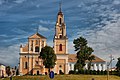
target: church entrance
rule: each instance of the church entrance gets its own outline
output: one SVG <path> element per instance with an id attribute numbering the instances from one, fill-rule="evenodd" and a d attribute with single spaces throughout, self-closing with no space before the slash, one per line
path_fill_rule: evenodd
<path id="1" fill-rule="evenodd" d="M 59 74 L 63 74 L 65 73 L 61 71 L 63 70 L 59 70 Z"/>
<path id="2" fill-rule="evenodd" d="M 39 71 L 37 71 L 37 75 L 39 75 Z"/>

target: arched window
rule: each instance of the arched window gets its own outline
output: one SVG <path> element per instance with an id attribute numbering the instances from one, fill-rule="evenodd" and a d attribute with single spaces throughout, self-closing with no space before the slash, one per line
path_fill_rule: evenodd
<path id="1" fill-rule="evenodd" d="M 39 52 L 39 47 L 35 47 L 35 52 Z"/>
<path id="2" fill-rule="evenodd" d="M 62 20 L 61 22 L 61 18 L 59 20 L 61 25 Z"/>
<path id="3" fill-rule="evenodd" d="M 27 62 L 25 62 L 25 67 L 23 68 L 27 69 L 28 65 L 27 67 Z"/>
<path id="4" fill-rule="evenodd" d="M 60 44 L 59 47 L 59 51 L 62 51 L 62 44 Z"/>
<path id="5" fill-rule="evenodd" d="M 62 35 L 60 35 L 60 38 L 62 38 Z"/>

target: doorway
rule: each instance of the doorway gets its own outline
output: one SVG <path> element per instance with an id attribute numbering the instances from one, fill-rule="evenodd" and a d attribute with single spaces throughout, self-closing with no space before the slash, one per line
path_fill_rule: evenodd
<path id="1" fill-rule="evenodd" d="M 39 71 L 37 71 L 37 75 L 39 75 Z"/>

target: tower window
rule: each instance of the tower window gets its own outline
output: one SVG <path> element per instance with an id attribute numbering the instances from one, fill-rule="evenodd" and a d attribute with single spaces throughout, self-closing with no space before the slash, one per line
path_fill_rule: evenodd
<path id="1" fill-rule="evenodd" d="M 35 47 L 35 52 L 39 52 L 39 47 Z"/>
<path id="2" fill-rule="evenodd" d="M 61 22 L 62 24 L 61 18 L 59 20 L 61 25 Z"/>
<path id="3" fill-rule="evenodd" d="M 62 51 L 62 44 L 60 44 L 59 47 L 59 51 Z"/>
<path id="4" fill-rule="evenodd" d="M 24 67 L 26 70 L 28 66 L 27 62 L 25 62 Z"/>
<path id="5" fill-rule="evenodd" d="M 60 38 L 62 38 L 62 35 L 60 35 Z"/>

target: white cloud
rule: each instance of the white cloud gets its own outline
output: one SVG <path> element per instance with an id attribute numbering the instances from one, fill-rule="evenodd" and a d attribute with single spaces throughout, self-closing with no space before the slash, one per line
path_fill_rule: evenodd
<path id="1" fill-rule="evenodd" d="M 20 3 L 22 3 L 27 0 L 17 0 L 13 2 Z"/>
<path id="2" fill-rule="evenodd" d="M 48 21 L 40 20 L 40 23 L 45 24 L 55 24 L 55 22 Z"/>
<path id="3" fill-rule="evenodd" d="M 89 46 L 91 46 L 95 51 L 94 50 L 95 55 L 96 55 L 101 58 L 102 58 L 107 61 L 109 61 L 110 57 L 109 59 L 109 55 L 112 54 L 115 58 L 116 59 L 115 62 L 116 62 L 118 57 L 120 57 L 120 48 L 119 50 L 120 46 L 120 40 L 119 42 L 120 38 L 120 19 L 119 19 L 115 22 L 117 23 L 112 23 L 109 21 L 104 21 L 105 25 L 106 24 L 104 27 L 100 27 L 102 28 L 97 30 L 97 29 L 90 30 L 92 29 L 87 29 L 82 31 L 82 29 L 80 33 L 79 33 L 80 35 L 78 36 L 82 35 L 87 38 Z"/>
<path id="4" fill-rule="evenodd" d="M 86 5 L 82 2 L 78 5 L 78 7 L 82 7 Z"/>
<path id="5" fill-rule="evenodd" d="M 40 4 L 37 4 L 36 7 L 39 8 L 40 6 Z"/>
<path id="6" fill-rule="evenodd" d="M 41 25 L 39 25 L 39 31 L 48 31 L 49 29 L 45 27 L 44 27 Z"/>
<path id="7" fill-rule="evenodd" d="M 0 0 L 0 5 L 2 5 L 5 1 L 4 0 Z"/>
<path id="8" fill-rule="evenodd" d="M 0 48 L 0 63 L 4 63 L 2 64 L 13 66 L 14 65 L 18 65 L 19 61 L 19 46 L 21 45 L 17 44 L 13 44 L 15 45 L 12 45 L 8 47 L 4 48 Z"/>
<path id="9" fill-rule="evenodd" d="M 120 4 L 120 0 L 114 0 L 113 3 L 114 4 L 116 5 Z"/>

